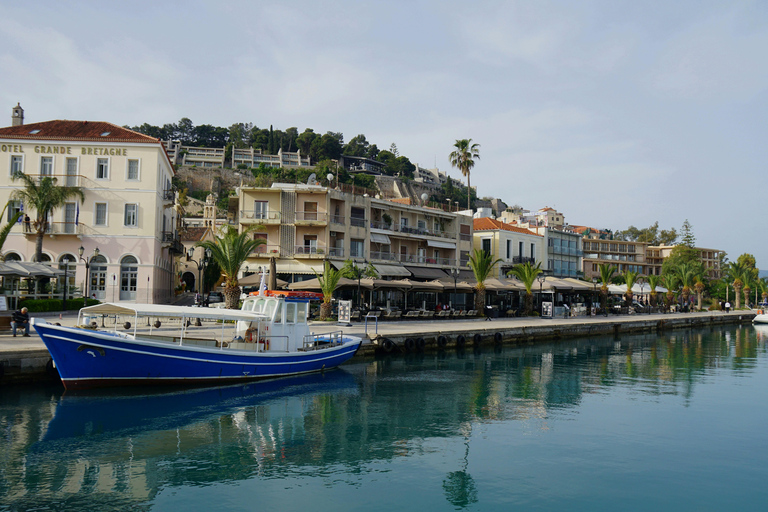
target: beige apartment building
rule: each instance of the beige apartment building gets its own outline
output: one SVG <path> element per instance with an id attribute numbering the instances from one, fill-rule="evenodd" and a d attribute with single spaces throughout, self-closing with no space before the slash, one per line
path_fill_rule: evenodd
<path id="1" fill-rule="evenodd" d="M 348 258 L 362 265 L 371 262 L 383 278 L 435 279 L 446 276 L 452 267 L 466 269 L 472 242 L 472 218 L 459 213 L 409 204 L 408 200 L 394 201 L 350 193 L 315 185 L 275 184 L 271 187 L 240 187 L 237 199 L 237 222 L 241 229 L 255 228 L 252 235 L 265 241 L 248 259 L 249 269 L 267 265 L 274 257 L 278 275 L 290 282 L 314 278 L 314 272 L 322 273 L 325 259 L 339 269 Z"/>
<path id="2" fill-rule="evenodd" d="M 9 205 L 4 222 L 21 209 L 35 217 L 32 207 L 10 198 L 22 186 L 20 181 L 11 179 L 16 172 L 39 178 L 48 176 L 56 178 L 59 184 L 80 187 L 85 197 L 84 203 L 74 199 L 53 212 L 46 228 L 42 260 L 67 271 L 69 297 L 87 292 L 102 301 L 167 302 L 172 299 L 176 276 L 173 262 L 175 254 L 181 251 L 176 225 L 175 194 L 172 188 L 173 167 L 161 142 L 154 138 L 105 122 L 59 120 L 24 124 L 23 110 L 18 105 L 12 112 L 12 126 L 0 129 L 0 203 Z M 32 261 L 35 255 L 35 233 L 20 221 L 11 231 L 2 250 L 5 260 Z"/>
<path id="3" fill-rule="evenodd" d="M 694 249 L 698 252 L 699 258 L 710 279 L 720 279 L 722 276 L 721 261 L 725 255 L 725 251 L 698 247 Z M 649 273 L 660 276 L 664 259 L 668 258 L 675 246 L 649 246 L 647 249 L 647 257 Z"/>
<path id="4" fill-rule="evenodd" d="M 595 239 L 584 238 L 582 242 L 583 250 L 583 272 L 585 280 L 590 280 L 594 277 L 600 278 L 599 265 L 604 264 L 612 264 L 617 268 L 619 273 L 634 271 L 647 276 L 648 268 L 646 257 L 646 251 L 648 244 L 642 242 L 620 241 L 595 238 Z"/>

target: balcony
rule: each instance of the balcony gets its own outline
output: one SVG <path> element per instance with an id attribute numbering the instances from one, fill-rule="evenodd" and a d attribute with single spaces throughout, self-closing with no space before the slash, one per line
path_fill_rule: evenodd
<path id="1" fill-rule="evenodd" d="M 370 251 L 370 258 L 373 260 L 386 261 L 390 261 L 394 262 L 398 261 L 399 255 L 395 253 L 390 252 L 374 251 Z"/>
<path id="2" fill-rule="evenodd" d="M 81 186 L 81 175 L 60 175 L 38 174 L 26 174 L 31 178 L 39 185 L 43 178 L 48 177 L 52 178 L 56 180 L 57 184 L 61 186 L 65 186 L 74 187 Z"/>
<path id="3" fill-rule="evenodd" d="M 267 258 L 272 257 L 279 257 L 281 252 L 279 245 L 260 244 L 251 252 L 251 256 L 258 257 L 263 257 Z"/>
<path id="4" fill-rule="evenodd" d="M 344 248 L 342 247 L 332 247 L 328 249 L 328 253 L 329 257 L 343 258 L 344 256 Z"/>
<path id="5" fill-rule="evenodd" d="M 81 223 L 67 222 L 50 222 L 46 227 L 44 233 L 51 236 L 62 235 L 71 235 L 78 236 L 83 234 L 85 226 Z M 19 222 L 13 229 L 13 232 L 21 232 L 25 235 L 35 237 L 37 233 L 33 225 L 25 226 L 23 222 Z"/>
<path id="6" fill-rule="evenodd" d="M 356 227 L 363 227 L 363 228 L 367 225 L 367 221 L 365 218 L 357 217 L 351 217 L 350 220 L 350 225 Z"/>
<path id="7" fill-rule="evenodd" d="M 162 194 L 163 201 L 170 202 L 174 201 L 175 199 L 175 190 L 171 189 L 168 189 L 163 191 L 163 196 Z"/>
<path id="8" fill-rule="evenodd" d="M 512 258 L 512 262 L 515 264 L 522 264 L 529 263 L 535 266 L 536 260 L 535 258 L 519 256 L 516 256 Z"/>
<path id="9" fill-rule="evenodd" d="M 330 222 L 333 224 L 341 225 L 345 225 L 345 218 L 344 216 L 336 215 L 332 215 L 330 218 Z"/>
<path id="10" fill-rule="evenodd" d="M 163 246 L 168 247 L 171 253 L 181 254 L 185 254 L 185 249 L 177 233 L 173 232 L 164 231 L 161 235 Z"/>
<path id="11" fill-rule="evenodd" d="M 266 211 L 258 210 L 240 210 L 240 224 L 281 224 L 281 214 L 279 211 L 271 210 Z"/>
<path id="12" fill-rule="evenodd" d="M 325 257 L 327 253 L 326 249 L 324 245 L 296 245 L 294 248 L 294 253 L 295 257 L 310 258 L 314 258 L 321 259 Z"/>
<path id="13" fill-rule="evenodd" d="M 295 215 L 295 225 L 326 225 L 328 221 L 328 213 L 324 212 L 318 212 L 314 211 L 308 212 L 299 212 L 297 211 Z"/>
<path id="14" fill-rule="evenodd" d="M 580 257 L 583 255 L 583 251 L 578 249 L 573 248 L 561 247 L 550 246 L 546 249 L 548 250 L 548 254 L 554 255 L 576 256 Z"/>

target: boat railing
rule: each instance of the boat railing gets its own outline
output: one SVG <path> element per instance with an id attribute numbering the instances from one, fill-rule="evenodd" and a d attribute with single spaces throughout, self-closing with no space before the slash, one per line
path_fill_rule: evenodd
<path id="1" fill-rule="evenodd" d="M 233 341 L 227 343 L 226 348 L 234 350 L 242 350 L 260 352 L 289 352 L 289 337 L 284 335 L 270 335 L 268 336 L 260 336 L 258 340 L 248 341 Z"/>
<path id="2" fill-rule="evenodd" d="M 316 350 L 333 347 L 343 343 L 343 331 L 334 331 L 327 334 L 311 334 L 304 336 L 301 350 L 304 351 Z"/>

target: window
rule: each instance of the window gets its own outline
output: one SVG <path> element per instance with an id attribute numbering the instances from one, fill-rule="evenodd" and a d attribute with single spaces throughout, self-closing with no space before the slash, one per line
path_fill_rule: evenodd
<path id="1" fill-rule="evenodd" d="M 263 240 L 263 243 L 259 245 L 254 249 L 253 253 L 263 254 L 267 252 L 268 239 L 268 235 L 265 233 L 254 233 L 253 237 L 255 241 L 256 240 Z"/>
<path id="2" fill-rule="evenodd" d="M 124 214 L 124 225 L 127 227 L 138 227 L 138 204 L 126 204 Z"/>
<path id="3" fill-rule="evenodd" d="M 264 220 L 268 218 L 268 201 L 264 201 L 256 200 L 254 203 L 254 219 Z"/>
<path id="4" fill-rule="evenodd" d="M 518 256 L 523 257 L 524 255 L 524 242 L 520 241 L 518 245 L 519 245 L 518 250 Z"/>
<path id="5" fill-rule="evenodd" d="M 53 173 L 53 157 L 41 157 L 41 161 L 40 172 L 41 176 L 51 176 Z"/>
<path id="6" fill-rule="evenodd" d="M 360 258 L 364 257 L 364 240 L 360 239 L 351 239 L 350 246 L 350 256 L 353 257 L 360 257 Z"/>
<path id="7" fill-rule="evenodd" d="M 7 222 L 10 222 L 15 215 L 20 211 L 21 211 L 22 205 L 21 201 L 17 200 L 11 200 L 8 204 Z M 18 220 L 21 221 L 21 219 Z"/>
<path id="8" fill-rule="evenodd" d="M 78 162 L 77 158 L 66 158 L 66 186 L 71 186 L 69 187 L 77 186 Z"/>
<path id="9" fill-rule="evenodd" d="M 94 225 L 101 226 L 107 226 L 107 203 L 95 203 Z"/>
<path id="10" fill-rule="evenodd" d="M 76 232 L 77 212 L 77 204 L 72 202 L 67 202 L 64 206 L 64 221 L 63 232 L 67 234 L 73 234 Z"/>
<path id="11" fill-rule="evenodd" d="M 357 227 L 365 227 L 366 223 L 366 211 L 364 208 L 356 207 L 351 207 L 350 212 L 350 225 Z"/>
<path id="12" fill-rule="evenodd" d="M 291 302 L 285 304 L 286 312 L 285 319 L 285 323 L 290 324 L 296 323 L 296 303 Z"/>
<path id="13" fill-rule="evenodd" d="M 507 240 L 506 243 L 506 258 L 507 260 L 511 259 L 512 256 L 511 251 L 512 251 L 511 246 L 512 242 L 511 240 Z"/>
<path id="14" fill-rule="evenodd" d="M 105 158 L 97 158 L 96 173 L 96 179 L 109 179 L 109 159 Z"/>
<path id="15" fill-rule="evenodd" d="M 23 172 L 23 156 L 19 155 L 11 155 L 11 165 L 10 170 L 12 175 Z"/>
<path id="16" fill-rule="evenodd" d="M 489 254 L 491 253 L 491 239 L 482 239 L 481 241 L 482 251 Z"/>
<path id="17" fill-rule="evenodd" d="M 139 160 L 130 159 L 126 162 L 128 163 L 127 176 L 127 180 L 139 180 Z"/>
<path id="18" fill-rule="evenodd" d="M 126 256 L 121 260 L 120 277 L 120 300 L 136 300 L 138 268 L 138 262 L 134 256 Z"/>
<path id="19" fill-rule="evenodd" d="M 304 219 L 302 220 L 309 221 L 314 221 L 318 220 L 318 206 L 317 202 L 304 202 Z"/>
<path id="20" fill-rule="evenodd" d="M 535 260 L 535 244 L 531 243 L 530 246 L 530 256 L 532 260 Z"/>

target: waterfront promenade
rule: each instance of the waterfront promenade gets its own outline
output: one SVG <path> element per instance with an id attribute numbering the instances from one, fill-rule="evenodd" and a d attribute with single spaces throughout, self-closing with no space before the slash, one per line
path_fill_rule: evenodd
<path id="1" fill-rule="evenodd" d="M 310 321 L 310 331 L 321 334 L 340 330 L 347 334 L 363 337 L 364 342 L 356 357 L 372 356 L 377 353 L 400 353 L 418 350 L 428 350 L 499 343 L 519 345 L 577 337 L 635 332 L 659 332 L 672 329 L 702 327 L 720 324 L 751 323 L 754 313 L 748 310 L 729 312 L 715 312 L 617 315 L 590 317 L 585 316 L 565 318 L 496 318 L 489 321 L 484 318 L 381 321 L 377 323 L 372 319 L 347 325 L 334 322 Z M 41 380 L 55 375 L 50 363 L 50 355 L 33 328 L 30 337 L 12 337 L 10 330 L 0 333 L 0 382 L 24 382 Z M 77 312 L 60 316 L 56 314 L 44 316 L 48 321 L 70 326 L 77 325 Z"/>

